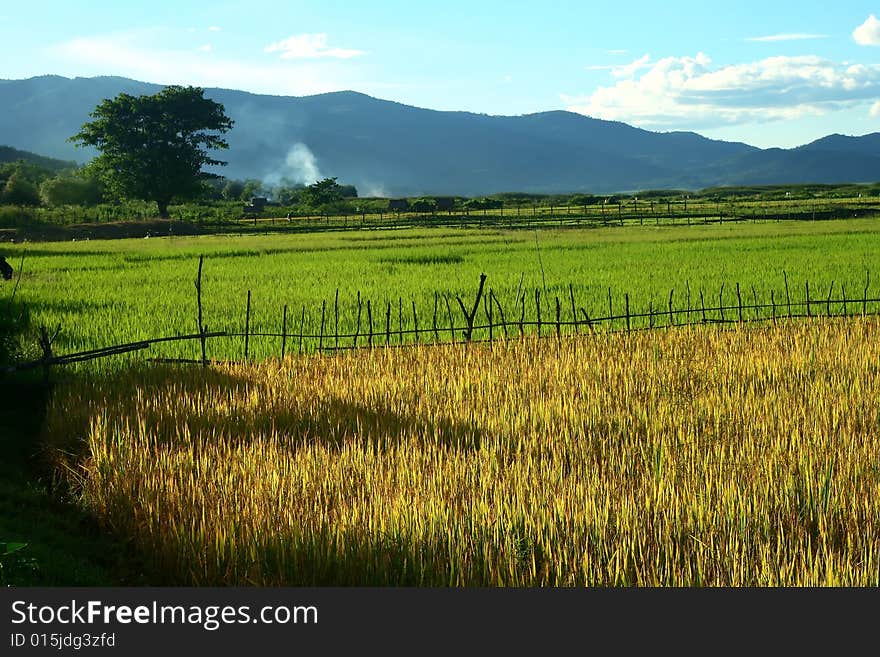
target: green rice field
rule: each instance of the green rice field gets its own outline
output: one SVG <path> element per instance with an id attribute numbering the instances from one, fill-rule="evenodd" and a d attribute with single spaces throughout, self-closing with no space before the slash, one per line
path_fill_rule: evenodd
<path id="1" fill-rule="evenodd" d="M 671 291 L 675 308 L 698 307 L 702 290 L 706 306 L 737 304 L 736 283 L 745 303 L 785 302 L 787 278 L 790 301 L 803 301 L 808 283 L 815 299 L 835 301 L 832 313 L 844 310 L 841 298 L 873 297 L 871 276 L 880 274 L 878 219 L 708 224 L 689 226 L 638 226 L 523 230 L 428 228 L 375 231 L 365 230 L 281 235 L 158 237 L 139 239 L 12 244 L 5 247 L 7 258 L 17 270 L 24 257 L 18 298 L 30 307 L 35 326 L 61 327 L 54 351 L 61 354 L 163 336 L 198 332 L 195 281 L 200 256 L 204 256 L 203 281 L 204 323 L 209 331 L 240 333 L 245 330 L 247 295 L 251 291 L 250 333 L 280 333 L 284 306 L 288 306 L 287 332 L 319 334 L 324 303 L 324 334 L 367 332 L 367 299 L 374 332 L 406 330 L 414 326 L 413 307 L 422 329 L 433 323 L 448 328 L 450 314 L 458 327 L 463 321 L 455 296 L 472 305 L 481 272 L 509 321 L 536 317 L 535 290 L 539 291 L 544 321 L 555 319 L 555 297 L 561 298 L 562 319 L 570 322 L 572 301 L 592 318 L 622 313 L 628 295 L 632 314 L 667 308 Z M 195 342 L 165 344 L 129 357 L 196 357 L 200 346 Z M 240 337 L 211 340 L 209 357 L 240 358 L 244 350 Z M 254 338 L 250 341 L 249 356 L 257 359 L 280 352 L 280 338 Z M 361 326 L 357 329 L 358 293 L 361 297 Z M 302 347 L 293 339 L 287 351 Z"/>

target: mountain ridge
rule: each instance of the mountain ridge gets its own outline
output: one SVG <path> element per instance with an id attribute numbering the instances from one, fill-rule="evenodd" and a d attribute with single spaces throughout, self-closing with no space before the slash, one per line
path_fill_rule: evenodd
<path id="1" fill-rule="evenodd" d="M 662 188 L 691 189 L 729 185 L 869 182 L 880 180 L 880 133 L 857 136 L 834 134 L 791 149 L 762 149 L 740 142 L 714 140 L 690 131 L 654 132 L 619 122 L 593 118 L 559 109 L 514 116 L 415 107 L 349 90 L 306 96 L 284 96 L 206 87 L 205 95 L 223 104 L 236 125 L 226 136 L 231 148 L 219 155 L 229 165 L 215 171 L 228 177 L 308 182 L 307 178 L 335 176 L 367 195 L 449 194 L 471 196 L 516 191 L 539 193 L 609 193 Z M 95 152 L 74 147 L 69 141 L 101 100 L 124 92 L 136 95 L 157 92 L 164 86 L 115 76 L 69 78 L 47 74 L 23 80 L 0 80 L 0 143 L 64 160 L 88 161 Z"/>

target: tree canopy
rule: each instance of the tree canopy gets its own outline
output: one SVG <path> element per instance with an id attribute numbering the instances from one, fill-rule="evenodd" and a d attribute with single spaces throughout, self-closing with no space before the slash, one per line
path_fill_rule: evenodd
<path id="1" fill-rule="evenodd" d="M 221 135 L 232 128 L 233 122 L 225 113 L 223 105 L 204 97 L 204 89 L 196 87 L 168 86 L 157 94 L 137 96 L 122 93 L 112 99 L 106 99 L 89 115 L 94 119 L 84 124 L 79 132 L 70 139 L 81 146 L 93 146 L 102 153 L 89 164 L 110 191 L 120 196 L 156 202 L 161 217 L 168 217 L 168 205 L 175 199 L 186 200 L 198 196 L 204 189 L 204 180 L 219 176 L 201 170 L 203 166 L 217 166 L 227 164 L 209 156 L 208 150 L 229 148 Z"/>

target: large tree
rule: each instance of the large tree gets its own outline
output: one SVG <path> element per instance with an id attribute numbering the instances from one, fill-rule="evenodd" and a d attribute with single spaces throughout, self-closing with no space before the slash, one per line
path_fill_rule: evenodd
<path id="1" fill-rule="evenodd" d="M 87 122 L 70 140 L 82 146 L 94 146 L 102 153 L 88 165 L 95 170 L 109 190 L 121 196 L 157 202 L 160 217 L 168 218 L 168 205 L 174 200 L 187 200 L 203 192 L 203 181 L 218 175 L 202 171 L 202 167 L 227 164 L 209 156 L 208 150 L 229 148 L 221 135 L 232 128 L 233 122 L 225 113 L 223 105 L 204 97 L 204 89 L 196 87 L 168 86 L 155 95 L 133 96 L 123 93 L 112 99 L 105 99 L 90 115 L 94 120 Z"/>

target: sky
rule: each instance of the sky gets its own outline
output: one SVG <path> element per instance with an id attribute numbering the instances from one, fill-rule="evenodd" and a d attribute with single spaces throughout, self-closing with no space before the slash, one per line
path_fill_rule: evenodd
<path id="1" fill-rule="evenodd" d="M 419 107 L 500 115 L 566 110 L 657 131 L 690 130 L 714 138 L 767 147 L 793 147 L 832 133 L 859 135 L 880 130 L 880 1 L 808 2 L 608 1 L 556 2 L 482 1 L 268 2 L 92 0 L 77 3 L 52 1 L 0 4 L 0 79 L 19 79 L 48 74 L 78 77 L 117 75 L 148 82 L 230 88 L 266 94 L 299 96 L 347 89 Z"/>

